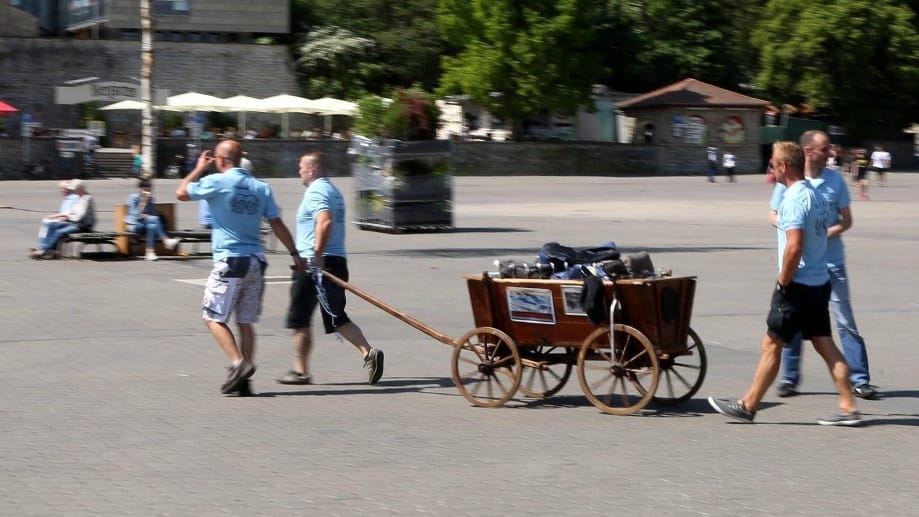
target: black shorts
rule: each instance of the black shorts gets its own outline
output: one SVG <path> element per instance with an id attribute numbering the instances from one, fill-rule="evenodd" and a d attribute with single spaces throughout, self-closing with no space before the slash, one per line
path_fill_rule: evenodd
<path id="1" fill-rule="evenodd" d="M 308 271 L 304 272 L 294 271 L 292 275 L 292 283 L 290 291 L 291 300 L 286 323 L 286 328 L 305 328 L 311 326 L 311 317 L 319 302 L 316 292 L 316 286 L 313 278 Z M 339 327 L 351 321 L 345 312 L 346 298 L 344 289 L 323 275 L 322 285 L 329 308 L 334 315 L 334 320 L 324 309 L 320 309 L 326 334 L 331 334 Z M 349 276 L 345 257 L 325 256 L 325 270 L 343 280 L 348 282 Z"/>
<path id="2" fill-rule="evenodd" d="M 831 286 L 830 282 L 820 286 L 810 286 L 792 282 L 786 288 L 784 294 L 778 290 L 774 290 L 767 319 L 767 333 L 771 336 L 780 340 L 787 345 L 800 332 L 803 339 L 810 339 L 814 337 L 826 337 L 831 336 L 830 318 L 828 309 L 831 291 Z"/>

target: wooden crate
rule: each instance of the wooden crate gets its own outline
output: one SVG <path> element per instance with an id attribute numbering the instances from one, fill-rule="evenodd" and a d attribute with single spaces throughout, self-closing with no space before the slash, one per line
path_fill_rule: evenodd
<path id="1" fill-rule="evenodd" d="M 659 352 L 670 353 L 686 351 L 696 281 L 696 277 L 662 277 L 664 278 L 619 280 L 615 282 L 615 291 L 622 308 L 617 323 L 625 323 L 642 332 L 652 343 Z"/>

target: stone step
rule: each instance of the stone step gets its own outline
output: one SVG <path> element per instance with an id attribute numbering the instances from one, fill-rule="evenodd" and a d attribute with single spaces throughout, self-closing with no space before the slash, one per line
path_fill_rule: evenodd
<path id="1" fill-rule="evenodd" d="M 95 170 L 97 174 L 108 177 L 128 177 L 133 175 L 132 171 L 133 155 L 130 149 L 114 148 L 98 148 L 95 152 Z"/>

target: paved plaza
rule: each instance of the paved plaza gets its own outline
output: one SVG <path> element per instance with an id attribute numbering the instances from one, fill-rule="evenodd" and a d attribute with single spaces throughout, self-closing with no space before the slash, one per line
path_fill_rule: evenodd
<path id="1" fill-rule="evenodd" d="M 547 240 L 583 247 L 613 240 L 623 252 L 648 250 L 656 266 L 698 278 L 692 324 L 706 345 L 709 369 L 703 387 L 691 401 L 675 407 L 653 406 L 630 417 L 606 415 L 587 402 L 574 375 L 559 395 L 542 401 L 517 398 L 498 410 L 472 407 L 453 385 L 450 372 L 451 349 L 352 295 L 348 314 L 386 354 L 385 376 L 377 386 L 368 386 L 359 353 L 333 336 L 317 335 L 312 386 L 281 386 L 272 380 L 290 367 L 293 346 L 284 325 L 290 260 L 286 253 L 271 254 L 253 386 L 259 396 L 244 399 L 219 394 L 226 359 L 203 325 L 198 308 L 209 258 L 163 258 L 157 262 L 103 259 L 37 261 L 26 258 L 43 214 L 53 212 L 59 203 L 55 182 L 0 182 L 0 300 L 0 344 L 3 354 L 0 402 L 0 516 L 234 516 L 433 515 L 456 516 L 595 515 L 914 515 L 919 448 L 919 282 L 917 278 L 919 173 L 891 173 L 886 187 L 872 187 L 870 202 L 854 202 L 854 228 L 845 235 L 854 310 L 869 349 L 873 380 L 884 392 L 882 400 L 858 402 L 866 421 L 860 428 L 822 427 L 815 419 L 836 409 L 833 387 L 818 354 L 807 348 L 801 396 L 779 400 L 771 389 L 754 425 L 731 423 L 708 407 L 707 395 L 740 396 L 752 380 L 776 268 L 775 230 L 767 223 L 769 188 L 760 176 L 740 176 L 737 184 L 706 182 L 704 176 L 629 178 L 583 177 L 458 177 L 454 183 L 455 232 L 393 235 L 347 228 L 352 284 L 447 335 L 459 337 L 474 326 L 464 275 L 494 269 L 494 259 L 532 260 Z M 114 207 L 136 188 L 133 179 L 88 180 L 99 214 L 98 230 L 113 230 Z M 293 177 L 269 180 L 290 227 L 304 187 Z M 197 204 L 178 205 L 178 227 L 196 227 Z M 177 180 L 156 180 L 154 192 L 160 202 L 173 201 Z M 351 178 L 336 178 L 343 194 L 353 196 Z"/>

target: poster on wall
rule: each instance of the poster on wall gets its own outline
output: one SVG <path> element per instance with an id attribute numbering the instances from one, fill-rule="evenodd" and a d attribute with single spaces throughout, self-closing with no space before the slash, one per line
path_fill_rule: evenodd
<path id="1" fill-rule="evenodd" d="M 673 114 L 671 118 L 672 136 L 674 138 L 679 139 L 683 137 L 684 128 L 685 126 L 684 117 L 679 114 Z"/>
<path id="2" fill-rule="evenodd" d="M 728 144 L 741 144 L 745 139 L 745 129 L 743 121 L 739 116 L 728 116 L 723 121 L 721 125 L 721 135 L 724 142 Z"/>
<path id="3" fill-rule="evenodd" d="M 511 321 L 544 324 L 555 324 L 555 313 L 551 290 L 545 289 L 508 287 L 506 291 L 509 315 Z"/>
<path id="4" fill-rule="evenodd" d="M 706 121 L 702 116 L 697 115 L 689 116 L 685 129 L 685 141 L 689 144 L 701 144 L 705 141 Z"/>

